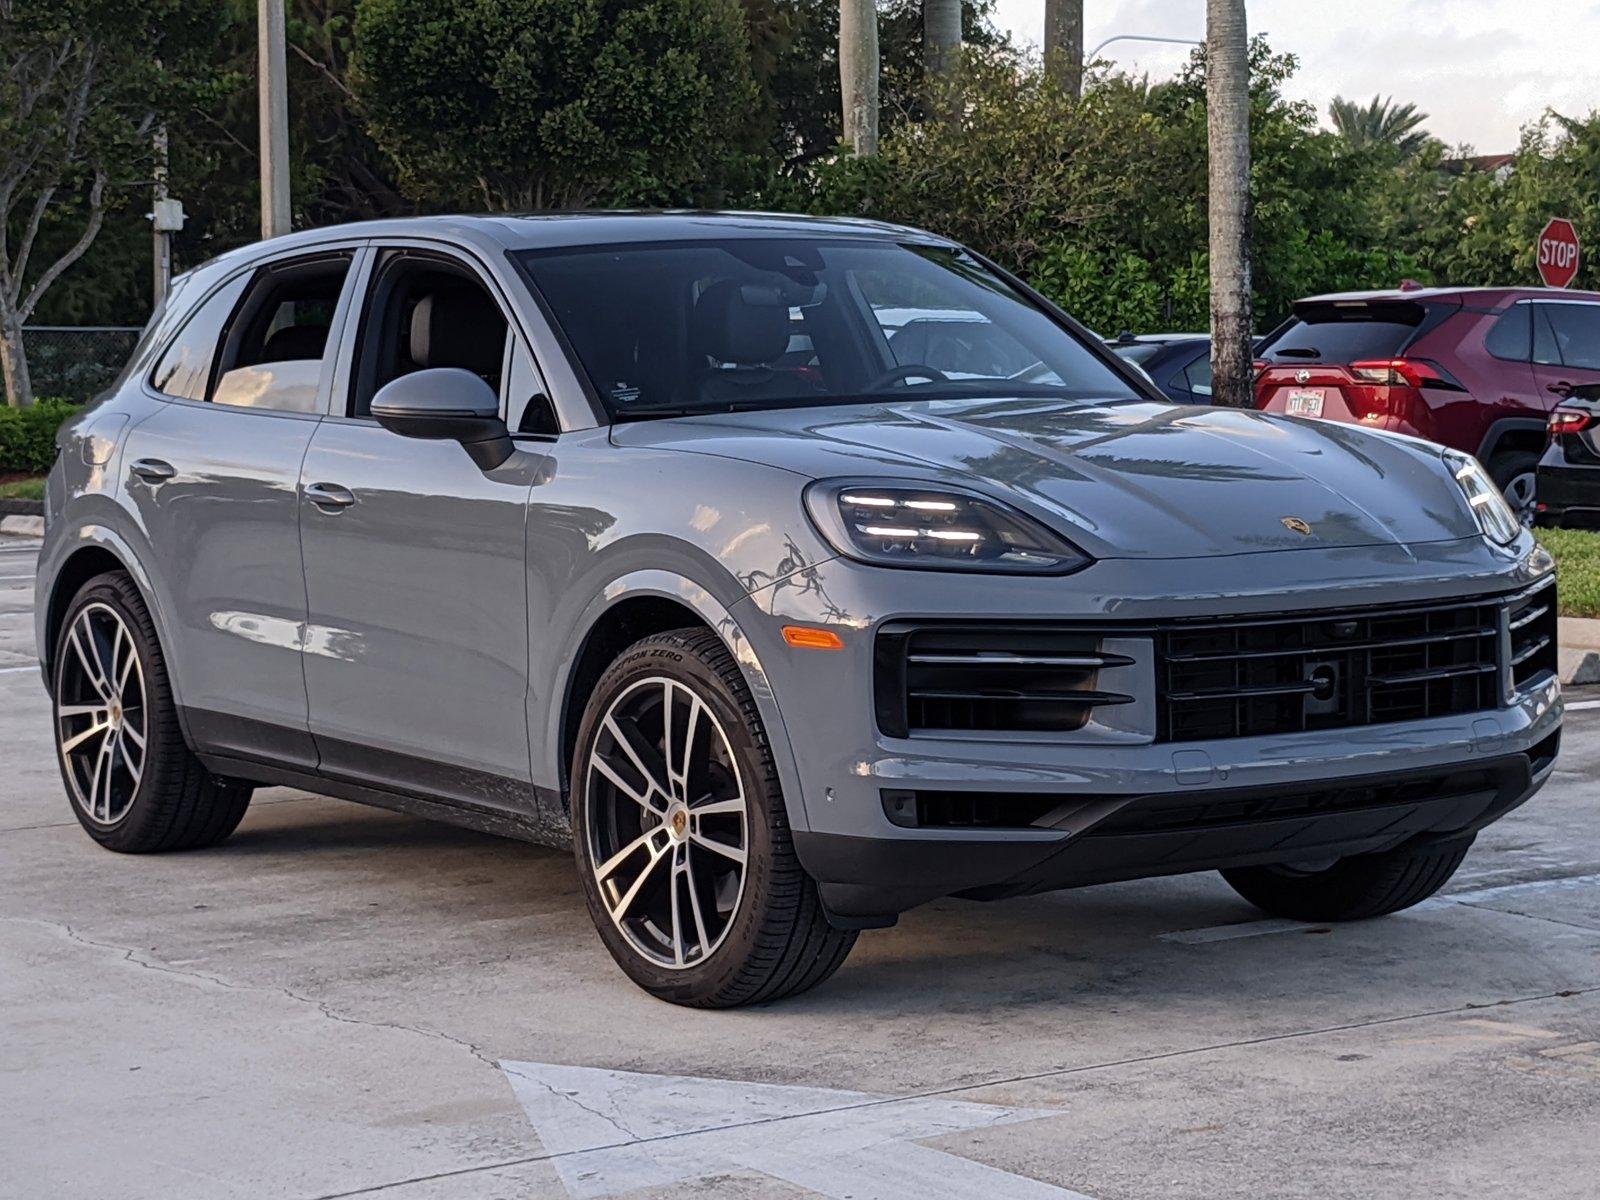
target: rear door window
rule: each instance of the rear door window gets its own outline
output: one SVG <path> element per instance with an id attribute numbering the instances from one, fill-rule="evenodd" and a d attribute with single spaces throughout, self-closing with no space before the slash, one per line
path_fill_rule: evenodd
<path id="1" fill-rule="evenodd" d="M 349 252 L 269 266 L 257 272 L 224 337 L 212 403 L 299 413 L 317 413 L 325 352 L 329 349 L 330 332 L 353 257 Z"/>
<path id="2" fill-rule="evenodd" d="M 1561 364 L 1567 366 L 1585 370 L 1600 370 L 1600 305 L 1556 302 L 1540 304 L 1548 319 L 1555 350 Z"/>
<path id="3" fill-rule="evenodd" d="M 1344 363 L 1397 356 L 1413 338 L 1427 313 L 1421 304 L 1401 303 L 1305 305 L 1296 308 L 1295 321 L 1265 350 L 1264 357 L 1270 361 Z"/>

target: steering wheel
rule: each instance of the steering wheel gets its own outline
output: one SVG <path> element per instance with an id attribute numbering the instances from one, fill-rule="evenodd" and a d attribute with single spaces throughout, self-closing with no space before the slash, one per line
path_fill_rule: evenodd
<path id="1" fill-rule="evenodd" d="M 882 390 L 897 382 L 903 382 L 912 378 L 924 378 L 935 382 L 948 380 L 948 375 L 936 368 L 920 364 L 905 364 L 888 369 L 868 384 L 865 391 L 874 392 Z"/>

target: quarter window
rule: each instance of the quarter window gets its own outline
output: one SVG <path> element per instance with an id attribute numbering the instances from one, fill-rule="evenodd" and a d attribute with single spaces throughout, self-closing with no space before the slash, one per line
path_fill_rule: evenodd
<path id="1" fill-rule="evenodd" d="M 218 404 L 302 413 L 318 412 L 319 387 L 333 319 L 352 259 L 347 253 L 269 266 L 257 272 L 224 338 L 218 373 L 211 400 Z"/>
<path id="2" fill-rule="evenodd" d="M 212 366 L 222 332 L 249 280 L 248 273 L 232 280 L 208 297 L 185 324 L 177 338 L 162 355 L 150 380 L 157 391 L 174 398 L 203 401 L 206 396 Z"/>
<path id="3" fill-rule="evenodd" d="M 1200 396 L 1212 396 L 1212 367 L 1208 350 L 1185 368 L 1184 375 L 1187 381 L 1187 388 L 1192 394 Z"/>
<path id="4" fill-rule="evenodd" d="M 1503 360 L 1523 362 L 1529 361 L 1532 325 L 1531 318 L 1532 305 L 1518 302 L 1499 316 L 1485 338 L 1485 347 L 1490 354 Z"/>

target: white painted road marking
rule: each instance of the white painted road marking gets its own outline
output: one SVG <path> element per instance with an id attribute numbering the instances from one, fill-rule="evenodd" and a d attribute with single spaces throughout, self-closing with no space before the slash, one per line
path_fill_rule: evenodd
<path id="1" fill-rule="evenodd" d="M 1445 895 L 1437 895 L 1403 912 L 1431 911 L 1463 904 L 1470 904 L 1509 897 L 1585 888 L 1600 884 L 1600 874 L 1585 875 L 1508 884 Z M 1197 929 L 1168 932 L 1157 935 L 1161 940 L 1182 944 L 1199 944 L 1273 934 L 1328 928 L 1326 924 L 1309 923 L 1275 918 Z"/>
<path id="2" fill-rule="evenodd" d="M 1087 1200 L 1084 1195 L 916 1144 L 915 1140 L 1063 1115 L 1062 1111 L 759 1083 L 507 1061 L 500 1064 L 573 1200 L 592 1200 L 745 1170 L 784 1180 L 835 1200 Z"/>
<path id="3" fill-rule="evenodd" d="M 1569 711 L 1579 711 L 1600 708 L 1600 699 L 1588 700 L 1566 703 L 1565 708 Z"/>
<path id="4" fill-rule="evenodd" d="M 38 663 L 31 663 L 15 666 L 10 666 L 0 667 L 0 673 L 4 673 L 28 671 L 38 672 Z"/>

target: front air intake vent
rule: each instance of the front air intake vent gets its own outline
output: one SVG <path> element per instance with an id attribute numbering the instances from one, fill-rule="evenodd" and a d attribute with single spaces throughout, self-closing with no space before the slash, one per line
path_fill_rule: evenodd
<path id="1" fill-rule="evenodd" d="M 879 634 L 876 656 L 876 704 L 880 728 L 889 736 L 910 736 L 926 731 L 1061 732 L 1083 728 L 1093 708 L 1134 703 L 1134 696 L 1099 686 L 1102 669 L 1131 665 L 1132 658 L 1100 650 L 1100 638 L 1093 633 L 1046 627 L 1010 626 L 889 626 Z"/>
<path id="2" fill-rule="evenodd" d="M 1540 676 L 1557 670 L 1558 642 L 1556 588 L 1552 582 L 1513 599 L 1508 608 L 1511 654 L 1510 659 L 1513 687 L 1521 690 Z"/>

